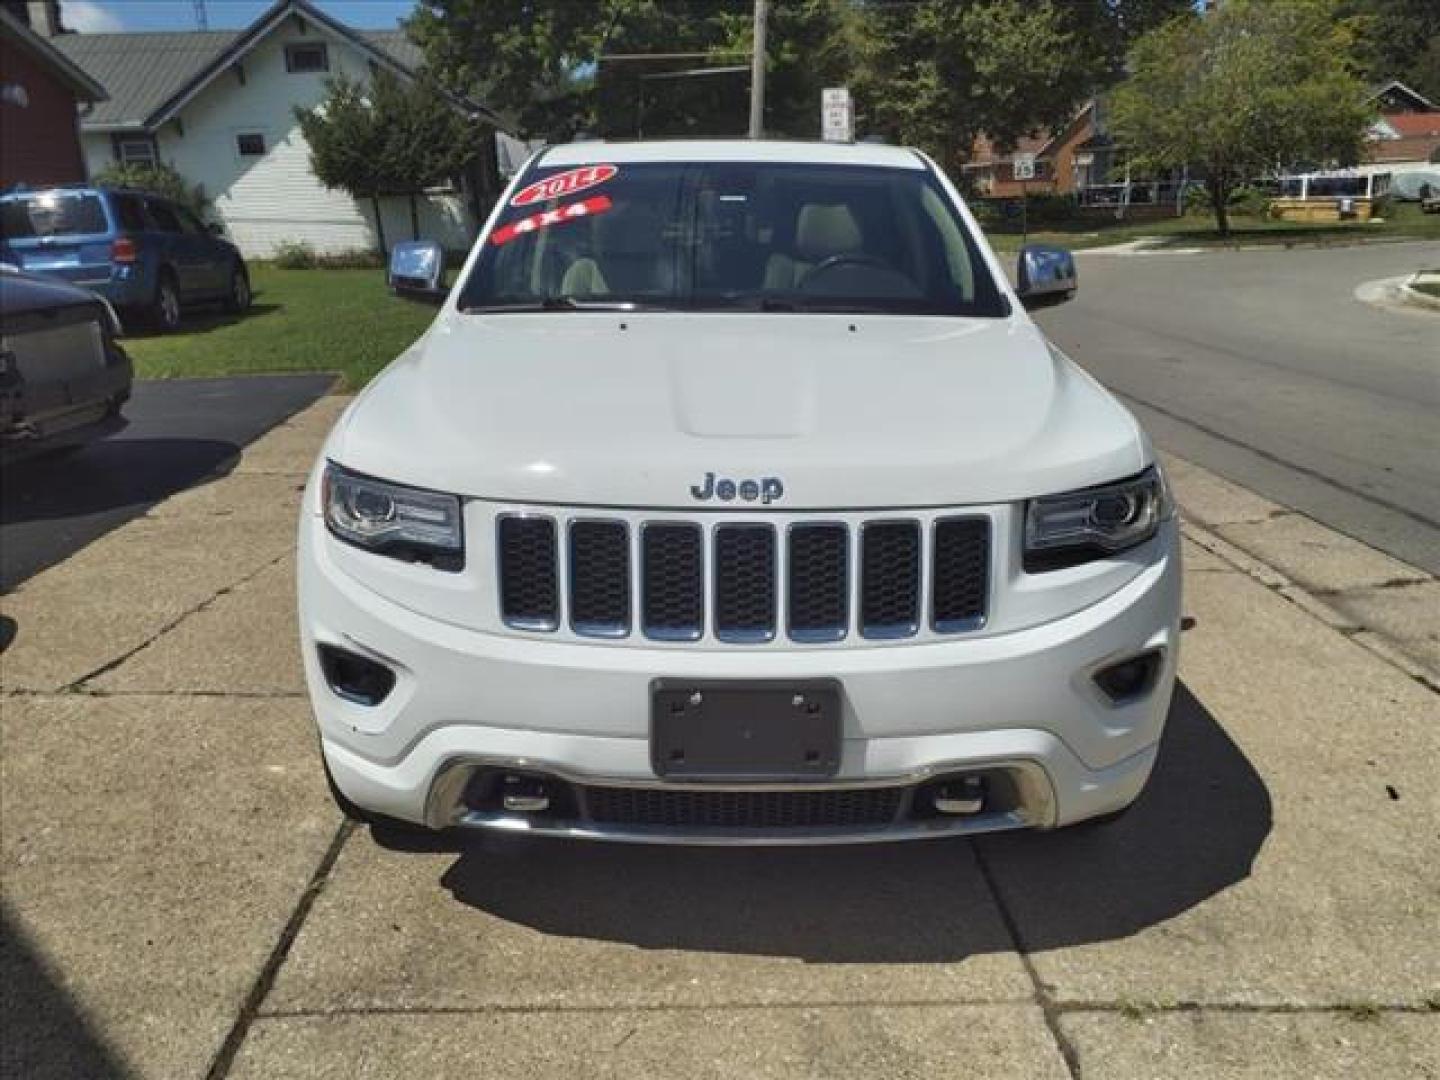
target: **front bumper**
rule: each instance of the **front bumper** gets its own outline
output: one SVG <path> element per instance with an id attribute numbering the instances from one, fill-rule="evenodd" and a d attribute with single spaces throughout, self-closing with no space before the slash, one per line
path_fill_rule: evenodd
<path id="1" fill-rule="evenodd" d="M 858 649 L 715 650 L 653 649 L 526 639 L 463 628 L 421 615 L 374 593 L 341 569 L 331 555 L 333 540 L 309 514 L 302 519 L 299 556 L 300 618 L 305 667 L 327 766 L 339 790 L 364 809 L 410 822 L 608 840 L 731 844 L 818 843 L 924 838 L 1023 827 L 1053 827 L 1118 810 L 1136 799 L 1152 770 L 1173 687 L 1178 649 L 1181 582 L 1177 524 L 1172 520 L 1152 542 L 1145 568 L 1114 594 L 1065 618 L 1012 633 L 934 643 Z M 839 773 L 825 785 L 839 791 L 894 788 L 897 811 L 891 818 L 837 826 L 818 824 L 764 826 L 601 820 L 586 812 L 588 791 L 632 788 L 665 793 L 688 787 L 659 780 L 652 770 L 648 727 L 651 682 L 655 679 L 837 679 L 843 687 L 843 745 Z M 576 795 L 569 814 L 525 815 L 475 802 L 472 780 L 487 768 L 537 775 Z M 319 644 L 336 645 L 382 662 L 396 673 L 396 686 L 378 707 L 348 702 L 330 690 L 317 658 Z M 971 815 L 935 817 L 912 812 L 927 784 L 944 775 L 991 774 L 1014 795 Z M 1163 659 L 1149 692 L 1115 706 L 1090 678 L 1098 667 L 1153 648 Z M 815 792 L 822 786 L 690 784 L 705 793 Z"/>

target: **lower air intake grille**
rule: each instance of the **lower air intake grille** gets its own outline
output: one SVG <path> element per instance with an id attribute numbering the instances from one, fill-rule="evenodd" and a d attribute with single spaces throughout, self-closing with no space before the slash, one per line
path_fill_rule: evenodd
<path id="1" fill-rule="evenodd" d="M 506 623 L 519 629 L 552 630 L 558 626 L 559 612 L 555 523 L 550 518 L 510 516 L 499 518 L 498 537 L 501 589 L 501 613 Z"/>
<path id="2" fill-rule="evenodd" d="M 745 829 L 766 829 L 883 826 L 895 820 L 904 794 L 901 788 L 839 789 L 804 791 L 715 791 L 601 787 L 584 788 L 584 801 L 588 818 L 598 824 Z"/>

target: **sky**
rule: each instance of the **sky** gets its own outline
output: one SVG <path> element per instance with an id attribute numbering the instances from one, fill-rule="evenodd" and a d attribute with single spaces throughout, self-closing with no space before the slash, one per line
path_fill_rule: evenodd
<path id="1" fill-rule="evenodd" d="M 193 0 L 62 0 L 63 21 L 68 28 L 83 32 L 107 32 L 149 30 L 189 30 L 198 28 Z M 356 28 L 375 29 L 392 28 L 415 7 L 415 0 L 318 0 L 316 6 L 345 24 Z M 241 29 L 251 24 L 270 4 L 270 0 L 204 0 L 209 29 Z"/>

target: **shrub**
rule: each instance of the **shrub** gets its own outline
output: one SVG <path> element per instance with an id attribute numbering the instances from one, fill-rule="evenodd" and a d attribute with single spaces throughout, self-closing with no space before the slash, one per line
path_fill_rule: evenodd
<path id="1" fill-rule="evenodd" d="M 333 253 L 317 253 L 307 241 L 283 241 L 276 246 L 272 260 L 275 266 L 286 269 L 371 269 L 383 267 L 384 261 L 378 253 L 363 249 L 354 249 Z"/>
<path id="2" fill-rule="evenodd" d="M 203 216 L 209 203 L 202 185 L 189 185 L 181 174 L 171 165 L 162 162 L 154 164 L 115 163 L 95 174 L 91 181 L 98 186 L 125 187 L 140 190 L 173 200 Z"/>
<path id="3" fill-rule="evenodd" d="M 276 247 L 273 259 L 275 266 L 287 269 L 313 269 L 318 265 L 317 256 L 312 246 L 306 241 L 281 241 Z"/>

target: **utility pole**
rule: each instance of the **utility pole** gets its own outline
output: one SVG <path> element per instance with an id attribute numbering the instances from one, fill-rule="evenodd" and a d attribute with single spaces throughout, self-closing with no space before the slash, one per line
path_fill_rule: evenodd
<path id="1" fill-rule="evenodd" d="M 205 4 L 205 0 L 192 0 L 194 15 L 197 24 L 197 28 L 202 31 L 208 30 L 208 18 Z"/>
<path id="2" fill-rule="evenodd" d="M 768 14 L 768 0 L 755 0 L 752 58 L 752 76 L 749 127 L 749 139 L 760 139 L 763 135 L 763 123 L 766 65 L 766 41 Z"/>

